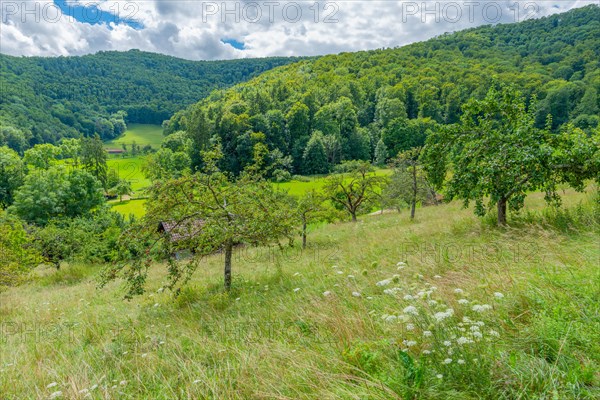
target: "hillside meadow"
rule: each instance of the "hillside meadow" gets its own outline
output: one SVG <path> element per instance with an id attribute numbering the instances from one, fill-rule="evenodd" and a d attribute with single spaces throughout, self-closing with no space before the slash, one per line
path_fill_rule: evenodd
<path id="1" fill-rule="evenodd" d="M 129 149 L 133 142 L 141 146 L 149 145 L 154 148 L 159 148 L 164 137 L 162 128 L 160 125 L 146 124 L 135 124 L 129 124 L 128 128 L 122 135 L 115 139 L 105 142 L 105 148 L 110 149 L 122 149 L 122 145 L 125 144 Z"/>
<path id="2" fill-rule="evenodd" d="M 358 223 L 341 223 L 311 228 L 308 249 L 238 248 L 234 255 L 232 292 L 222 291 L 222 258 L 219 254 L 206 258 L 187 288 L 177 298 L 164 290 L 165 264 L 151 265 L 147 293 L 129 302 L 122 300 L 123 291 L 119 281 L 97 291 L 98 265 L 66 265 L 59 270 L 39 268 L 32 283 L 0 293 L 0 315 L 3 321 L 0 348 L 0 391 L 6 399 L 61 397 L 101 399 L 411 399 L 595 399 L 600 395 L 600 334 L 598 328 L 600 285 L 597 188 L 580 195 L 567 189 L 562 212 L 545 208 L 541 192 L 528 197 L 525 210 L 503 230 L 486 219 L 480 220 L 456 203 L 418 209 L 416 221 L 411 222 L 405 212 L 361 217 Z"/>

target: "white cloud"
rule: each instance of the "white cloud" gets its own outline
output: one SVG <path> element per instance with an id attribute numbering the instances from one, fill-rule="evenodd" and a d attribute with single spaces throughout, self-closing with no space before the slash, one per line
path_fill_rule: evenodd
<path id="1" fill-rule="evenodd" d="M 134 48 L 190 59 L 225 59 L 246 57 L 314 55 L 398 46 L 425 39 L 447 32 L 490 23 L 506 23 L 533 17 L 540 17 L 593 3 L 598 4 L 600 0 L 578 1 L 519 1 L 519 7 L 514 8 L 515 0 L 479 1 L 343 1 L 331 2 L 295 1 L 157 1 L 96 1 L 70 0 L 70 4 L 84 5 L 94 4 L 104 12 L 117 15 L 123 19 L 134 19 L 144 25 L 139 31 L 125 24 L 91 24 L 77 21 L 65 15 L 49 0 L 24 3 L 1 0 L 0 52 L 8 54 L 56 56 L 92 53 L 102 50 L 126 50 Z M 245 44 L 245 50 L 237 50 L 222 39 L 234 39 Z"/>

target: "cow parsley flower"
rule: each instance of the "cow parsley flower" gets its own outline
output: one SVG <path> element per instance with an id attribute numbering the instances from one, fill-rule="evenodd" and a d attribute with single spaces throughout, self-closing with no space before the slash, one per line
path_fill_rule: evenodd
<path id="1" fill-rule="evenodd" d="M 389 285 L 392 281 L 392 279 L 385 279 L 376 283 L 376 286 L 381 287 Z"/>
<path id="2" fill-rule="evenodd" d="M 428 330 L 424 330 L 426 331 L 423 331 L 423 336 L 427 337 L 431 337 L 432 336 L 432 332 Z"/>
<path id="3" fill-rule="evenodd" d="M 355 297 L 361 297 L 361 293 L 354 291 L 353 293 L 352 291 L 352 296 Z"/>
<path id="4" fill-rule="evenodd" d="M 417 342 L 412 340 L 404 340 L 403 343 L 406 347 L 411 347 L 417 344 Z"/>
<path id="5" fill-rule="evenodd" d="M 486 311 L 492 308 L 491 306 L 487 304 L 482 304 L 484 305 L 474 305 L 472 308 L 473 311 L 481 313 Z"/>
<path id="6" fill-rule="evenodd" d="M 444 346 L 448 347 L 452 345 L 453 344 L 449 341 L 444 341 L 443 344 Z"/>
<path id="7" fill-rule="evenodd" d="M 466 363 L 465 362 L 463 359 L 459 359 L 458 361 L 457 359 L 457 363 L 462 365 Z"/>
<path id="8" fill-rule="evenodd" d="M 438 374 L 437 373 L 436 378 L 441 379 L 443 378 L 443 375 L 442 374 Z"/>
<path id="9" fill-rule="evenodd" d="M 444 364 L 448 364 L 452 363 L 453 360 L 450 358 L 446 358 L 443 362 Z"/>
<path id="10" fill-rule="evenodd" d="M 418 310 L 413 306 L 409 306 L 405 308 L 404 307 L 403 311 L 405 314 L 418 315 Z"/>
<path id="11" fill-rule="evenodd" d="M 461 289 L 459 288 L 455 288 L 457 289 L 454 289 L 454 293 L 458 294 L 462 294 L 465 292 Z"/>
<path id="12" fill-rule="evenodd" d="M 489 333 L 490 336 L 498 337 L 500 336 L 498 332 L 494 330 L 490 330 Z"/>
<path id="13" fill-rule="evenodd" d="M 331 291 L 326 291 L 322 293 L 323 295 L 323 296 L 327 297 L 331 295 Z"/>
<path id="14" fill-rule="evenodd" d="M 393 322 L 397 320 L 397 316 L 393 315 L 389 315 L 385 317 L 385 321 L 388 322 Z"/>
<path id="15" fill-rule="evenodd" d="M 411 331 L 415 329 L 415 328 L 414 324 L 409 323 L 409 324 L 406 325 L 406 329 L 409 331 Z"/>
<path id="16" fill-rule="evenodd" d="M 456 340 L 457 342 L 457 344 L 462 345 L 474 342 L 470 339 L 465 337 L 460 337 Z"/>
<path id="17" fill-rule="evenodd" d="M 58 385 L 57 382 L 53 382 L 49 384 L 45 387 L 48 389 L 52 388 Z"/>
<path id="18" fill-rule="evenodd" d="M 503 294 L 499 292 L 495 292 L 494 295 L 495 298 L 500 299 L 504 298 L 504 295 Z"/>
<path id="19" fill-rule="evenodd" d="M 411 295 L 409 294 L 407 295 L 406 295 L 402 298 L 405 300 L 410 301 L 408 300 L 412 300 L 415 298 Z"/>
<path id="20" fill-rule="evenodd" d="M 458 304 L 465 305 L 469 303 L 470 302 L 466 299 L 460 299 L 456 302 L 458 302 Z"/>

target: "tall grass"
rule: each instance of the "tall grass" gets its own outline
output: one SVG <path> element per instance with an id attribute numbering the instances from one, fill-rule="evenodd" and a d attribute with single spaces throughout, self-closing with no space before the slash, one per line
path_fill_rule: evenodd
<path id="1" fill-rule="evenodd" d="M 234 259 L 234 288 L 229 294 L 222 291 L 221 256 L 205 258 L 192 283 L 175 299 L 163 289 L 164 265 L 152 266 L 146 294 L 129 302 L 120 300 L 124 292 L 117 281 L 101 291 L 95 290 L 98 268 L 77 266 L 1 294 L 0 393 L 6 399 L 45 398 L 143 399 L 189 398 L 194 399 L 517 399 L 595 399 L 600 395 L 599 254 L 597 232 L 589 223 L 589 196 L 569 193 L 564 201 L 570 211 L 561 211 L 577 222 L 576 229 L 564 229 L 563 218 L 549 218 L 557 211 L 544 211 L 539 193 L 529 198 L 526 212 L 507 229 L 492 228 L 455 203 L 420 209 L 414 222 L 404 214 L 387 214 L 362 217 L 358 222 L 320 226 L 310 234 L 308 249 L 282 253 L 272 248 L 239 248 Z"/>

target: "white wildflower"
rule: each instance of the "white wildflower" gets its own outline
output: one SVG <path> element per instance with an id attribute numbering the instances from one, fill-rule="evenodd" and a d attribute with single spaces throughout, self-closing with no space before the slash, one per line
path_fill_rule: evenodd
<path id="1" fill-rule="evenodd" d="M 462 294 L 465 292 L 461 289 L 459 288 L 455 288 L 457 289 L 454 289 L 454 293 L 458 294 Z"/>
<path id="2" fill-rule="evenodd" d="M 141 356 L 142 358 L 146 358 L 148 354 L 147 353 L 143 353 Z"/>
<path id="3" fill-rule="evenodd" d="M 90 387 L 90 391 L 91 391 L 95 390 L 98 386 L 99 385 L 95 384 Z"/>
<path id="4" fill-rule="evenodd" d="M 394 315 L 388 315 L 387 317 L 386 315 L 385 321 L 388 322 L 393 322 L 397 320 L 397 317 Z"/>
<path id="5" fill-rule="evenodd" d="M 477 331 L 473 332 L 472 333 L 473 337 L 478 338 L 482 338 L 482 336 L 483 336 L 481 332 Z"/>
<path id="6" fill-rule="evenodd" d="M 489 333 L 490 336 L 498 337 L 500 336 L 498 332 L 494 330 L 490 330 Z"/>
<path id="7" fill-rule="evenodd" d="M 338 270 L 337 273 L 338 274 L 343 274 L 343 271 Z"/>
<path id="8" fill-rule="evenodd" d="M 161 286 L 157 291 L 158 293 L 162 293 L 164 290 L 163 286 L 162 288 Z"/>
<path id="9" fill-rule="evenodd" d="M 300 291 L 300 288 L 294 288 L 293 291 L 296 292 Z"/>
<path id="10" fill-rule="evenodd" d="M 465 362 L 463 359 L 459 359 L 458 361 L 457 359 L 457 363 L 462 365 L 466 363 Z"/>
<path id="11" fill-rule="evenodd" d="M 479 329 L 480 329 L 478 325 L 472 325 L 470 328 L 470 329 L 472 332 L 479 331 Z"/>
<path id="12" fill-rule="evenodd" d="M 405 314 L 418 315 L 418 310 L 413 306 L 409 306 L 405 308 L 404 307 L 403 311 Z"/>
<path id="13" fill-rule="evenodd" d="M 376 286 L 380 287 L 389 285 L 392 281 L 392 279 L 385 279 L 376 283 Z"/>
<path id="14" fill-rule="evenodd" d="M 398 269 L 401 269 L 407 266 L 408 265 L 404 262 L 398 262 L 397 265 Z"/>
<path id="15" fill-rule="evenodd" d="M 503 294 L 499 292 L 495 292 L 494 295 L 495 298 L 500 299 L 504 298 L 504 295 Z"/>
<path id="16" fill-rule="evenodd" d="M 156 308 L 157 307 L 159 307 L 159 303 L 156 303 L 152 306 Z"/>
<path id="17" fill-rule="evenodd" d="M 434 275 L 433 278 L 436 279 L 440 279 L 443 278 L 439 275 Z"/>
<path id="18" fill-rule="evenodd" d="M 432 336 L 432 332 L 427 330 L 425 331 L 423 331 L 423 336 L 427 337 L 431 337 Z"/>
<path id="19" fill-rule="evenodd" d="M 424 350 L 423 349 L 422 354 L 427 355 L 431 354 L 431 351 L 429 350 Z"/>
<path id="20" fill-rule="evenodd" d="M 191 383 L 195 384 L 199 383 L 202 381 L 198 379 L 199 380 L 195 380 Z"/>
<path id="21" fill-rule="evenodd" d="M 466 299 L 460 299 L 456 302 L 458 302 L 458 304 L 465 305 L 469 303 L 470 302 Z"/>
<path id="22" fill-rule="evenodd" d="M 487 304 L 482 304 L 484 305 L 474 305 L 472 308 L 473 311 L 481 313 L 492 308 L 491 306 Z"/>
<path id="23" fill-rule="evenodd" d="M 403 298 L 403 299 L 409 301 L 407 300 L 412 300 L 415 298 L 412 295 L 408 294 L 409 295 L 405 295 Z"/>
<path id="24" fill-rule="evenodd" d="M 352 296 L 355 297 L 361 297 L 361 293 L 354 291 L 353 293 L 352 291 Z"/>
<path id="25" fill-rule="evenodd" d="M 48 389 L 52 388 L 58 385 L 57 382 L 53 382 L 49 384 L 45 387 Z"/>
<path id="26" fill-rule="evenodd" d="M 49 399 L 55 399 L 59 397 L 62 397 L 62 391 L 55 391 L 57 392 L 53 392 L 49 397 Z"/>
<path id="27" fill-rule="evenodd" d="M 474 342 L 470 339 L 465 337 L 460 337 L 456 340 L 459 345 L 462 345 L 470 343 Z"/>
<path id="28" fill-rule="evenodd" d="M 409 331 L 413 331 L 415 328 L 414 324 L 409 323 L 409 324 L 406 325 L 406 329 Z"/>
<path id="29" fill-rule="evenodd" d="M 447 358 L 442 362 L 445 364 L 450 364 L 453 360 L 451 358 Z"/>
<path id="30" fill-rule="evenodd" d="M 128 383 L 127 382 L 126 380 L 122 380 L 120 383 L 121 386 L 124 386 Z"/>
<path id="31" fill-rule="evenodd" d="M 437 305 L 439 303 L 435 300 L 428 300 L 428 305 L 433 306 Z"/>
<path id="32" fill-rule="evenodd" d="M 331 295 L 331 291 L 326 291 L 322 293 L 323 295 L 323 296 L 327 297 Z"/>
<path id="33" fill-rule="evenodd" d="M 406 347 L 411 347 L 417 344 L 417 342 L 412 340 L 404 340 L 403 343 Z"/>
<path id="34" fill-rule="evenodd" d="M 439 379 L 442 379 L 443 377 L 443 375 L 442 374 L 438 374 L 435 376 Z"/>
<path id="35" fill-rule="evenodd" d="M 448 347 L 452 345 L 453 344 L 449 341 L 445 341 L 443 342 L 444 346 Z"/>
<path id="36" fill-rule="evenodd" d="M 347 278 L 350 279 L 355 279 L 355 276 L 353 275 L 348 275 Z"/>
<path id="37" fill-rule="evenodd" d="M 367 300 L 371 300 L 374 298 L 372 296 L 368 296 L 367 299 Z"/>

